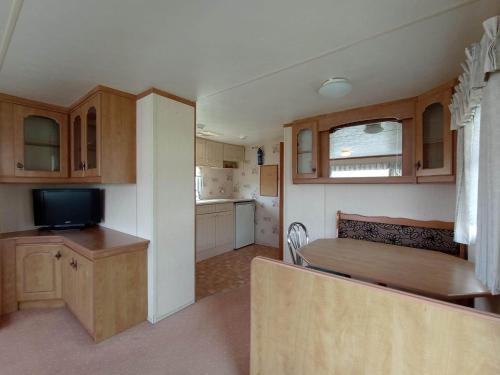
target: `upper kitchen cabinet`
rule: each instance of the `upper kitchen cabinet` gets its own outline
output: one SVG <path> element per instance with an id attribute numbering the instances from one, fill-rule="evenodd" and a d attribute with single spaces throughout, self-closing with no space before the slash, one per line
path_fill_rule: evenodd
<path id="1" fill-rule="evenodd" d="M 136 183 L 136 139 L 135 110 L 136 103 L 135 96 L 127 93 L 99 86 L 73 106 L 70 115 L 70 141 L 71 145 L 70 160 L 71 177 L 87 182 L 110 183 Z"/>
<path id="2" fill-rule="evenodd" d="M 417 101 L 416 116 L 416 138 L 415 142 L 416 150 L 416 174 L 419 182 L 425 182 L 444 181 L 443 179 L 453 179 L 453 136 L 450 126 L 450 121 L 451 117 L 449 107 L 455 82 L 453 81 L 436 88 L 419 96 Z"/>
<path id="3" fill-rule="evenodd" d="M 225 167 L 226 164 L 230 164 L 235 167 L 237 162 L 243 162 L 245 151 L 244 146 L 241 146 L 211 141 L 201 138 L 196 138 L 196 166 L 205 166 L 221 168 Z M 232 162 L 230 163 L 224 163 L 226 162 Z"/>
<path id="4" fill-rule="evenodd" d="M 318 178 L 318 157 L 319 153 L 318 146 L 318 129 L 317 122 L 313 122 L 301 123 L 295 124 L 292 129 L 292 173 L 293 179 L 301 179 Z"/>
<path id="5" fill-rule="evenodd" d="M 237 162 L 244 161 L 245 155 L 245 148 L 242 146 L 228 144 L 224 144 L 223 147 L 223 160 L 226 161 Z"/>
<path id="6" fill-rule="evenodd" d="M 27 106 L 16 105 L 14 108 L 14 135 L 15 139 L 14 143 L 15 157 L 15 176 L 24 177 L 68 177 L 67 162 L 68 149 L 67 140 L 67 117 L 63 114 L 55 112 L 27 107 Z"/>
<path id="7" fill-rule="evenodd" d="M 48 105 L 6 95 L 0 94 L 0 182 L 18 182 L 27 181 L 34 182 L 46 180 L 55 181 L 68 176 L 68 166 L 67 162 L 68 152 L 67 135 L 68 137 L 67 118 L 65 110 L 58 107 L 52 107 Z"/>

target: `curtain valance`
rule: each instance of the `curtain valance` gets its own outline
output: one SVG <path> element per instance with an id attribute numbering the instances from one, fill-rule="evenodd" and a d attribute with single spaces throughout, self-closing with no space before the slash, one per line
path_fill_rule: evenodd
<path id="1" fill-rule="evenodd" d="M 477 109 L 481 101 L 483 89 L 486 84 L 489 74 L 500 69 L 500 15 L 489 19 L 482 23 L 485 32 L 480 42 L 472 44 L 470 47 L 466 48 L 466 62 L 462 64 L 463 72 L 460 76 L 450 105 L 451 117 L 451 128 L 454 130 L 472 123 L 477 113 Z"/>

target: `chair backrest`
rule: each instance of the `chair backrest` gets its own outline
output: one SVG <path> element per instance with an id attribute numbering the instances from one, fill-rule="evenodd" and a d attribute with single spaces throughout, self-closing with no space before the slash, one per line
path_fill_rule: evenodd
<path id="1" fill-rule="evenodd" d="M 460 257 L 466 259 L 466 250 L 464 246 L 454 242 L 453 238 L 454 234 L 454 222 L 432 221 L 426 221 L 403 218 L 368 216 L 353 214 L 348 214 L 337 211 L 337 234 L 339 238 L 350 238 L 363 240 L 417 248 L 425 250 L 433 250 Z"/>
<path id="2" fill-rule="evenodd" d="M 309 243 L 309 238 L 308 233 L 306 227 L 302 223 L 298 222 L 294 222 L 288 227 L 287 237 L 287 241 L 289 250 L 294 264 L 298 265 L 302 265 L 302 260 L 296 252 L 297 249 Z"/>

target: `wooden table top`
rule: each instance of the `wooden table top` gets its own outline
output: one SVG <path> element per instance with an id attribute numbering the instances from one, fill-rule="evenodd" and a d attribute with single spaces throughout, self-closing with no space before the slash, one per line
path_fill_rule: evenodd
<path id="1" fill-rule="evenodd" d="M 323 239 L 314 241 L 298 250 L 299 255 L 311 266 L 348 275 L 357 279 L 383 284 L 398 289 L 444 300 L 455 300 L 490 295 L 489 291 L 475 276 L 473 264 L 465 260 L 439 252 L 359 240 L 343 238 Z"/>
<path id="2" fill-rule="evenodd" d="M 90 259 L 97 259 L 126 252 L 147 248 L 149 241 L 145 239 L 114 230 L 99 226 L 82 229 L 51 231 L 53 230 L 33 230 L 4 233 L 0 234 L 0 240 L 15 240 L 18 244 L 41 243 L 62 243 L 70 247 L 84 256 Z"/>

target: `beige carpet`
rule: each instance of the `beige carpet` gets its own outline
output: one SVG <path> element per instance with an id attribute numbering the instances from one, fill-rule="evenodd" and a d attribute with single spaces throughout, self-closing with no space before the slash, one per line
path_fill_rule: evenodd
<path id="1" fill-rule="evenodd" d="M 0 375 L 6 375 L 79 375 L 83 374 L 122 375 L 130 374 L 139 375 L 166 374 L 170 375 L 207 374 L 221 375 L 228 374 L 249 374 L 249 328 L 250 324 L 249 285 L 238 289 L 208 297 L 153 326 L 148 323 L 144 323 L 99 344 L 95 344 L 76 320 L 65 308 L 56 309 L 23 311 L 12 314 L 2 321 L 0 328 Z"/>

